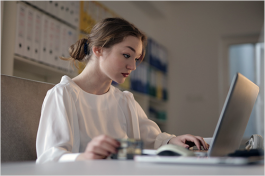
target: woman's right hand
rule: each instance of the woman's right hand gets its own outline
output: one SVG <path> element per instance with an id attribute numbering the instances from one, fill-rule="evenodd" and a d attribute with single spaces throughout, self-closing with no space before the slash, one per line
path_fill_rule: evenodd
<path id="1" fill-rule="evenodd" d="M 120 143 L 116 140 L 106 135 L 101 135 L 92 139 L 88 144 L 84 153 L 81 153 L 76 159 L 76 160 L 80 160 L 99 159 L 104 159 L 108 157 L 111 153 L 116 153 L 117 151 L 117 147 L 121 146 L 120 145 Z"/>

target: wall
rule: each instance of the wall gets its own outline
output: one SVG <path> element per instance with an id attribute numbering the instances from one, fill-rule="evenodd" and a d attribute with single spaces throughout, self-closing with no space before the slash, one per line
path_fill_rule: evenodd
<path id="1" fill-rule="evenodd" d="M 3 6 L 4 4 L 2 0 L 1 2 L 1 35 L 2 37 L 2 33 L 3 19 L 3 8 L 4 10 Z"/>
<path id="2" fill-rule="evenodd" d="M 114 11 L 119 15 L 133 23 L 150 36 L 162 44 L 168 49 L 169 55 L 169 84 L 168 129 L 167 131 L 178 135 L 188 133 L 207 137 L 212 136 L 226 95 L 219 96 L 221 86 L 219 80 L 221 67 L 219 62 L 222 50 L 220 46 L 224 38 L 235 37 L 242 37 L 252 35 L 259 35 L 264 23 L 264 2 L 238 1 L 231 2 L 227 1 L 221 2 L 184 2 L 180 1 L 170 2 L 115 2 L 107 1 L 102 3 Z"/>

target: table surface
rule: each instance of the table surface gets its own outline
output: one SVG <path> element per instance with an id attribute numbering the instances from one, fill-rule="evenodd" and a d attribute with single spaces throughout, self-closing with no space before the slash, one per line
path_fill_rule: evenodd
<path id="1" fill-rule="evenodd" d="M 148 163 L 138 162 L 131 160 L 90 160 L 88 161 L 81 161 L 60 163 L 56 163 L 52 162 L 43 164 L 35 164 L 35 162 L 27 162 L 5 163 L 1 163 L 1 174 L 4 175 L 32 175 L 30 174 L 36 175 L 40 174 L 49 175 L 77 175 L 81 174 L 94 175 L 264 175 L 264 162 L 259 164 L 249 165 L 236 166 L 220 165 L 205 165 L 183 164 L 168 164 Z"/>

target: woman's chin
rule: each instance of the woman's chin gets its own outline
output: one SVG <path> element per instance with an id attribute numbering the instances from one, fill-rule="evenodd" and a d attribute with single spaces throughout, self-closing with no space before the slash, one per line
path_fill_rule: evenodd
<path id="1" fill-rule="evenodd" d="M 125 79 L 120 79 L 122 80 L 112 80 L 114 81 L 119 84 L 120 84 L 124 83 Z"/>

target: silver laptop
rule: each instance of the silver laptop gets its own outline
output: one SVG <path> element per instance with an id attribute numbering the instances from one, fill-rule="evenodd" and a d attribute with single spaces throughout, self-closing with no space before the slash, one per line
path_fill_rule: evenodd
<path id="1" fill-rule="evenodd" d="M 227 96 L 217 124 L 209 150 L 205 154 L 208 156 L 225 156 L 230 153 L 232 153 L 239 148 L 244 133 L 251 114 L 252 110 L 257 98 L 259 91 L 259 87 L 240 73 L 237 73 L 234 77 L 232 82 Z M 196 152 L 197 154 L 201 154 L 200 152 Z"/>
<path id="2" fill-rule="evenodd" d="M 200 156 L 212 156 L 204 159 L 206 163 L 211 164 L 225 163 L 232 164 L 245 164 L 249 162 L 249 159 L 243 158 L 224 158 L 227 154 L 232 153 L 239 148 L 246 127 L 254 105 L 256 101 L 259 91 L 259 87 L 241 74 L 237 73 L 234 77 L 232 82 L 227 96 L 217 124 L 209 150 L 206 152 L 194 152 Z M 150 160 L 146 157 L 137 156 L 137 161 L 151 161 L 156 162 L 195 163 L 205 163 L 201 160 L 195 159 L 191 157 L 166 157 L 156 156 L 156 158 L 150 156 Z"/>

